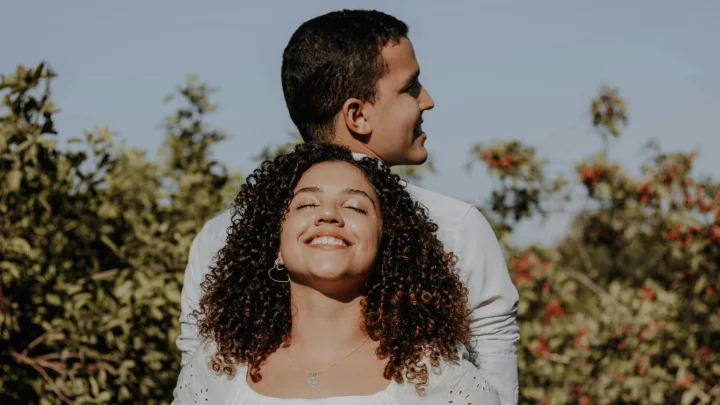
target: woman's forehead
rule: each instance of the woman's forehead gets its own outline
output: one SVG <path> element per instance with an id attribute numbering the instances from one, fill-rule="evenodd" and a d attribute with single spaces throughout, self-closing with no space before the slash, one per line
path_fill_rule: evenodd
<path id="1" fill-rule="evenodd" d="M 348 189 L 360 190 L 364 192 L 375 199 L 377 198 L 374 188 L 361 169 L 347 162 L 323 162 L 313 166 L 303 174 L 295 188 L 294 193 L 302 189 L 314 188 L 315 192 L 337 192 Z"/>

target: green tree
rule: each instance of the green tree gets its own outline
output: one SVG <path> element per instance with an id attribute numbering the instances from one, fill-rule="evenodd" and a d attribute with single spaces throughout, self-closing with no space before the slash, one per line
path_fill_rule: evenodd
<path id="1" fill-rule="evenodd" d="M 548 404 L 720 404 L 718 377 L 720 373 L 720 310 L 718 288 L 720 281 L 720 188 L 714 180 L 692 174 L 696 153 L 664 153 L 653 145 L 640 177 L 631 176 L 620 164 L 607 159 L 607 136 L 621 136 L 620 127 L 627 122 L 626 104 L 615 91 L 604 87 L 591 105 L 591 117 L 606 147 L 591 159 L 577 163 L 577 181 L 565 186 L 585 189 L 587 198 L 571 201 L 581 208 L 572 221 L 570 232 L 554 246 L 534 246 L 519 248 L 507 243 L 508 263 L 521 296 L 519 322 L 521 330 L 520 353 L 521 402 Z M 487 164 L 489 172 L 501 182 L 482 209 L 501 224 L 499 228 L 511 234 L 517 221 L 547 212 L 543 205 L 551 199 L 539 196 L 566 193 L 561 181 L 544 179 L 544 162 L 535 158 L 534 149 L 514 141 L 473 148 L 474 158 Z"/>
<path id="2" fill-rule="evenodd" d="M 148 158 L 143 151 L 125 148 L 107 128 L 96 128 L 62 148 L 57 148 L 50 86 L 55 73 L 44 64 L 31 69 L 19 65 L 14 74 L 0 76 L 0 233 L 0 403 L 83 404 L 168 403 L 177 377 L 180 357 L 175 348 L 182 277 L 191 241 L 206 220 L 227 207 L 241 180 L 212 158 L 211 147 L 226 136 L 208 127 L 206 117 L 214 108 L 208 98 L 214 90 L 191 76 L 176 94 L 182 104 L 165 121 L 165 141 L 159 162 Z M 625 103 L 617 90 L 603 87 L 590 107 L 590 119 L 604 145 L 595 156 L 578 162 L 574 172 L 563 177 L 547 175 L 546 162 L 538 158 L 535 149 L 516 140 L 472 146 L 470 164 L 485 164 L 496 184 L 490 198 L 478 208 L 488 216 L 506 248 L 509 268 L 519 292 L 521 403 L 560 404 L 720 404 L 720 269 L 720 185 L 713 179 L 693 173 L 694 153 L 666 153 L 650 143 L 640 176 L 634 176 L 607 156 L 607 140 L 621 136 L 628 117 Z M 567 234 L 556 245 L 519 247 L 511 239 L 520 222 L 578 208 Z M 260 161 L 284 152 L 300 139 L 296 137 L 287 144 L 261 151 Z M 428 168 L 396 168 L 406 178 L 418 180 Z"/>
<path id="3" fill-rule="evenodd" d="M 4 179 L 0 188 L 0 262 L 0 347 L 0 403 L 168 403 L 177 376 L 179 355 L 173 342 L 178 333 L 179 300 L 183 271 L 192 238 L 206 220 L 225 207 L 224 202 L 234 196 L 238 178 L 229 175 L 225 167 L 209 158 L 209 148 L 225 135 L 207 128 L 204 119 L 214 109 L 207 99 L 211 89 L 192 78 L 178 92 L 185 104 L 166 120 L 165 161 L 149 162 L 144 152 L 113 144 L 113 135 L 107 128 L 85 133 L 84 139 L 71 139 L 74 148 L 57 149 L 52 117 L 56 111 L 49 86 L 56 74 L 43 63 L 32 70 L 19 65 L 14 74 L 0 77 L 0 89 L 4 98 L 0 119 L 0 178 Z"/>

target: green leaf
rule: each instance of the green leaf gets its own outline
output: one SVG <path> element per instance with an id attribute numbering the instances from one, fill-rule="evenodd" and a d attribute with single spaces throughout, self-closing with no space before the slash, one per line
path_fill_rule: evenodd
<path id="1" fill-rule="evenodd" d="M 54 306 L 61 306 L 62 304 L 60 297 L 55 294 L 50 293 L 45 295 L 45 300 L 47 304 Z"/>
<path id="2" fill-rule="evenodd" d="M 12 193 L 19 191 L 22 179 L 22 171 L 15 169 L 14 170 L 10 170 L 6 176 L 5 186 L 8 191 Z"/>

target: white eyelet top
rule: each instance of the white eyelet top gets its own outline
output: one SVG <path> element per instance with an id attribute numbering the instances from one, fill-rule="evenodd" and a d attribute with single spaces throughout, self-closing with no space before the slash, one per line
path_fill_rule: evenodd
<path id="1" fill-rule="evenodd" d="M 468 359 L 468 353 L 463 344 L 458 346 L 459 361 L 445 362 L 436 368 L 430 368 L 428 383 L 422 396 L 417 393 L 413 384 L 407 383 L 399 384 L 392 381 L 386 389 L 367 396 L 339 396 L 315 399 L 292 399 L 268 397 L 255 392 L 247 383 L 246 378 L 247 367 L 238 367 L 234 376 L 218 375 L 208 367 L 209 358 L 214 352 L 214 345 L 207 343 L 200 346 L 191 359 L 182 369 L 175 389 L 173 405 L 192 405 L 196 404 L 219 405 L 377 405 L 438 405 L 442 404 L 463 405 L 500 405 L 499 397 L 489 386 L 478 370 Z"/>

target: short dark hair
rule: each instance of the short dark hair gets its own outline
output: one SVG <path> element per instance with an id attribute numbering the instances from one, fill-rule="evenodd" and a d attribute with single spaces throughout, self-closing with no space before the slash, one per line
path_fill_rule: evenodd
<path id="1" fill-rule="evenodd" d="M 376 94 L 376 83 L 387 71 L 381 56 L 382 48 L 392 41 L 396 42 L 407 36 L 408 28 L 405 23 L 390 15 L 374 10 L 343 10 L 329 13 L 312 19 L 304 23 L 295 31 L 284 51 L 282 65 L 282 85 L 286 102 L 291 118 L 306 142 L 326 142 L 333 139 L 334 117 L 347 99 L 352 97 L 372 102 Z"/>

